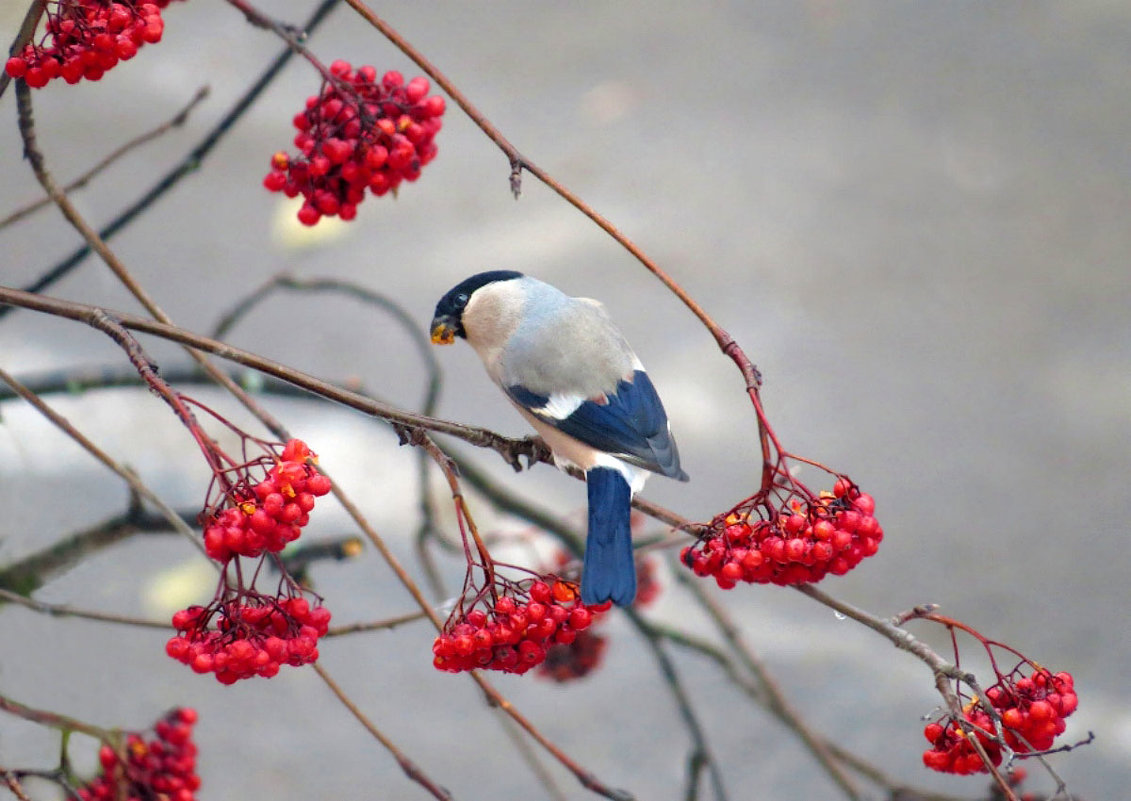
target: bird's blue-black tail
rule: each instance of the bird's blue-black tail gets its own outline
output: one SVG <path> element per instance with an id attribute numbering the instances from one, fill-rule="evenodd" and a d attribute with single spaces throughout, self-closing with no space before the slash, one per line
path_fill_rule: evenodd
<path id="1" fill-rule="evenodd" d="M 597 604 L 610 600 L 623 607 L 632 603 L 636 591 L 636 577 L 630 530 L 631 488 L 618 470 L 597 467 L 587 471 L 588 503 L 588 531 L 581 583 L 581 599 L 586 605 Z"/>

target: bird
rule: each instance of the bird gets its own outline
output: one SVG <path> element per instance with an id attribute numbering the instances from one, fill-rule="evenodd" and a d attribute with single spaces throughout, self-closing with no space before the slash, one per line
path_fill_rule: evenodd
<path id="1" fill-rule="evenodd" d="M 489 377 L 549 446 L 556 466 L 566 471 L 573 466 L 585 473 L 588 499 L 588 526 L 579 597 L 586 606 L 610 601 L 622 607 L 632 603 L 636 590 L 636 576 L 630 529 L 631 499 L 652 473 L 687 482 L 664 407 L 642 364 L 598 300 L 571 297 L 546 282 L 513 270 L 492 270 L 471 275 L 447 292 L 437 303 L 429 334 L 434 345 L 447 345 L 464 338 L 481 359 Z"/>

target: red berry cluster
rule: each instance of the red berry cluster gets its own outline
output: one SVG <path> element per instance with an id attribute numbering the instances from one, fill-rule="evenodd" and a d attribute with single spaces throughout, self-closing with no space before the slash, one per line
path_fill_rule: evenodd
<path id="1" fill-rule="evenodd" d="M 123 762 L 110 746 L 104 744 L 98 753 L 102 771 L 97 778 L 77 790 L 78 797 L 84 801 L 113 801 L 120 798 L 137 799 L 161 798 L 170 801 L 193 801 L 201 782 L 195 771 L 197 749 L 192 740 L 192 729 L 197 720 L 197 712 L 189 707 L 171 710 L 154 728 L 155 739 L 147 740 L 138 734 L 128 734 L 125 743 L 127 761 Z"/>
<path id="2" fill-rule="evenodd" d="M 1031 676 L 1005 677 L 986 691 L 986 699 L 999 714 L 1004 728 L 1003 739 L 1021 758 L 1034 751 L 1046 751 L 1051 748 L 1055 738 L 1065 730 L 1064 719 L 1076 709 L 1078 699 L 1073 687 L 1073 678 L 1067 671 L 1054 674 L 1039 668 Z M 988 770 L 965 734 L 953 720 L 941 720 L 926 725 L 924 735 L 933 747 L 923 753 L 924 764 L 935 771 L 965 775 Z M 1002 746 L 992 738 L 998 730 L 982 702 L 970 702 L 964 709 L 964 718 L 980 730 L 975 735 L 995 766 L 1002 762 Z"/>
<path id="3" fill-rule="evenodd" d="M 231 684 L 241 679 L 258 676 L 269 678 L 277 674 L 282 665 L 301 666 L 318 660 L 317 640 L 327 632 L 331 614 L 324 606 L 313 606 L 303 597 L 273 598 L 248 592 L 239 600 L 226 600 L 206 607 L 194 606 L 173 615 L 173 625 L 180 633 L 169 640 L 165 648 L 169 656 L 189 666 L 197 673 L 213 673 L 221 684 Z M 207 628 L 213 616 L 217 617 L 216 628 Z"/>
<path id="4" fill-rule="evenodd" d="M 779 508 L 770 510 L 766 519 L 751 518 L 749 513 L 732 513 L 715 522 L 708 535 L 682 551 L 680 560 L 699 576 L 713 575 L 722 589 L 732 589 L 739 581 L 784 585 L 818 582 L 828 574 L 843 575 L 865 558 L 876 554 L 884 532 L 874 516 L 874 500 L 845 478 L 835 481 L 833 493 L 823 493 L 813 501 L 804 501 L 795 496 Z"/>
<path id="5" fill-rule="evenodd" d="M 123 61 L 130 60 L 145 43 L 157 43 L 162 37 L 164 25 L 160 11 L 170 1 L 138 2 L 131 0 L 59 0 L 47 4 L 46 12 L 45 35 L 40 43 L 28 43 L 21 52 L 7 60 L 5 69 L 10 78 L 24 78 L 30 88 L 41 88 L 54 78 L 62 77 L 68 84 L 75 84 L 82 79 L 99 80 L 105 72 Z"/>
<path id="6" fill-rule="evenodd" d="M 572 643 L 608 605 L 589 607 L 581 604 L 575 583 L 559 580 L 547 581 L 535 580 L 525 592 L 508 586 L 508 594 L 499 596 L 487 610 L 476 608 L 451 618 L 433 644 L 434 666 L 439 670 L 458 672 L 479 668 L 522 674 L 543 662 L 551 645 Z"/>
<path id="7" fill-rule="evenodd" d="M 548 646 L 545 662 L 538 666 L 536 676 L 562 683 L 584 678 L 601 665 L 608 644 L 607 637 L 597 631 L 605 616 L 597 615 L 591 627 L 577 633 L 577 637 L 570 643 L 553 643 Z M 662 591 L 662 585 L 657 576 L 656 560 L 648 556 L 637 556 L 635 562 L 637 577 L 637 593 L 633 603 L 634 608 L 640 609 L 652 603 Z M 557 571 L 568 567 L 573 560 L 568 554 L 560 551 L 555 560 Z"/>
<path id="8" fill-rule="evenodd" d="M 292 123 L 299 131 L 293 142 L 302 155 L 292 158 L 280 150 L 271 159 L 272 171 L 263 179 L 267 190 L 291 197 L 302 195 L 305 201 L 297 216 L 304 225 L 314 225 L 324 216 L 337 216 L 344 220 L 353 219 L 367 189 L 379 196 L 397 188 L 402 181 L 415 181 L 438 151 L 433 139 L 441 127 L 445 104 L 441 96 L 429 96 L 429 80 L 419 76 L 406 83 L 401 72 L 389 71 L 379 80 L 373 66 L 363 66 L 354 71 L 350 63 L 339 59 L 330 65 L 331 80 L 324 82 L 320 95 L 308 97 L 305 110 L 296 115 Z"/>
<path id="9" fill-rule="evenodd" d="M 276 553 L 299 536 L 317 497 L 331 491 L 331 481 L 306 462 L 317 457 L 302 440 L 292 439 L 283 446 L 256 440 L 228 424 L 243 439 L 244 461 L 239 463 L 222 453 L 212 440 L 201 435 L 215 475 L 208 497 L 218 496 L 201 515 L 206 553 L 224 566 L 216 594 L 207 606 L 192 606 L 173 615 L 173 626 L 179 633 L 167 642 L 166 653 L 199 673 L 213 673 L 222 684 L 231 684 L 243 678 L 275 676 L 283 664 L 297 666 L 317 661 L 317 641 L 328 630 L 330 611 L 303 598 L 304 590 L 286 572 L 275 595 L 263 595 L 254 588 L 259 569 L 243 571 L 239 557 L 260 557 L 260 566 L 268 553 Z M 250 443 L 262 450 L 262 455 L 248 460 L 246 454 Z M 252 576 L 250 587 L 244 584 L 245 575 Z"/>
<path id="10" fill-rule="evenodd" d="M 538 667 L 536 675 L 560 683 L 568 682 L 585 677 L 600 665 L 608 644 L 605 636 L 591 628 L 578 632 L 574 640 L 568 644 L 553 644 L 548 648 L 545 661 Z"/>
<path id="11" fill-rule="evenodd" d="M 302 529 L 309 521 L 309 513 L 314 507 L 316 497 L 327 494 L 331 488 L 331 480 L 306 463 L 307 458 L 315 456 L 301 440 L 290 440 L 284 447 L 279 459 L 262 481 L 252 483 L 234 505 L 207 515 L 204 525 L 204 543 L 207 554 L 216 561 L 227 562 L 235 555 L 255 557 L 267 552 L 277 552 L 299 537 Z"/>
<path id="12" fill-rule="evenodd" d="M 1022 676 L 1010 682 L 1002 682 L 986 691 L 987 699 L 1000 712 L 1005 729 L 1004 739 L 1015 752 L 1042 751 L 1050 749 L 1055 738 L 1065 731 L 1064 719 L 1074 712 L 1078 704 L 1072 675 L 1067 672 L 1052 674 L 1045 670 L 1038 670 L 1030 676 Z"/>

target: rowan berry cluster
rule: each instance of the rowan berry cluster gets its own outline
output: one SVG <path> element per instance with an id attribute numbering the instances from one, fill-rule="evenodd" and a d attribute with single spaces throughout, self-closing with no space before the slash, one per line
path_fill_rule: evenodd
<path id="1" fill-rule="evenodd" d="M 206 514 L 204 525 L 204 543 L 207 555 L 220 562 L 226 562 L 234 556 L 256 557 L 266 552 L 277 552 L 299 537 L 315 504 L 315 498 L 327 494 L 331 488 L 331 480 L 306 463 L 313 454 L 304 442 L 292 439 L 285 445 L 279 458 L 261 481 L 253 481 L 246 469 L 244 478 L 223 499 L 224 506 Z"/>
<path id="2" fill-rule="evenodd" d="M 194 606 L 176 613 L 172 623 L 179 633 L 167 642 L 166 651 L 169 656 L 189 666 L 197 673 L 213 673 L 221 684 L 232 684 L 238 680 L 258 676 L 269 678 L 277 674 L 282 665 L 301 666 L 318 660 L 317 640 L 326 634 L 331 614 L 324 606 L 311 604 L 302 596 L 284 597 L 265 596 L 246 590 L 239 598 L 215 601 L 207 607 Z M 214 617 L 215 628 L 208 627 Z"/>
<path id="3" fill-rule="evenodd" d="M 70 85 L 84 79 L 96 81 L 120 62 L 131 59 L 144 44 L 159 42 L 165 26 L 160 12 L 170 1 L 138 2 L 131 0 L 58 0 L 46 4 L 45 34 L 39 43 L 31 42 L 6 61 L 5 70 L 10 77 L 24 79 L 30 88 L 41 88 L 53 79 L 61 77 Z"/>
<path id="4" fill-rule="evenodd" d="M 577 586 L 573 582 L 547 577 L 532 581 L 526 589 L 516 584 L 504 585 L 502 593 L 481 598 L 470 611 L 459 610 L 450 618 L 433 646 L 434 665 L 437 669 L 455 673 L 479 668 L 522 674 L 546 660 L 548 648 L 554 644 L 571 644 L 609 604 L 589 607 L 580 602 Z"/>
<path id="5" fill-rule="evenodd" d="M 601 665 L 608 643 L 608 638 L 597 630 L 605 616 L 596 616 L 593 626 L 578 633 L 577 637 L 568 644 L 556 643 L 548 646 L 546 660 L 536 669 L 538 677 L 561 683 L 584 678 Z M 635 561 L 637 580 L 637 592 L 632 606 L 639 610 L 652 603 L 663 590 L 657 575 L 656 560 L 647 556 L 638 556 Z M 559 568 L 569 563 L 569 557 L 563 552 L 558 560 Z"/>
<path id="6" fill-rule="evenodd" d="M 330 64 L 331 79 L 324 82 L 320 94 L 307 98 L 305 110 L 294 116 L 293 123 L 299 132 L 293 142 L 302 154 L 293 158 L 280 150 L 271 159 L 271 171 L 263 181 L 268 190 L 306 199 L 297 216 L 304 225 L 314 225 L 324 216 L 337 216 L 343 220 L 353 220 L 367 190 L 380 197 L 406 181 L 415 181 L 438 151 L 433 139 L 441 127 L 446 102 L 439 96 L 429 96 L 429 80 L 419 76 L 406 82 L 401 72 L 388 71 L 378 80 L 376 69 L 367 65 L 354 70 L 349 62 L 339 60 Z"/>
<path id="7" fill-rule="evenodd" d="M 1065 719 L 1075 711 L 1078 701 L 1073 686 L 1073 678 L 1067 671 L 1053 674 L 1043 669 L 1036 669 L 1029 677 L 1015 671 L 986 690 L 986 700 L 999 715 L 1003 726 L 1002 738 L 1019 758 L 1050 749 L 1056 737 L 1065 730 Z M 924 735 L 932 747 L 923 753 L 923 762 L 929 768 L 943 773 L 966 774 L 988 771 L 967 735 L 954 720 L 942 719 L 926 725 Z M 984 702 L 974 699 L 963 708 L 963 718 L 976 728 L 974 735 L 994 765 L 999 765 L 1003 757 L 1002 745 L 995 738 L 998 730 Z"/>
<path id="8" fill-rule="evenodd" d="M 197 749 L 192 740 L 192 730 L 197 720 L 196 710 L 189 708 L 179 708 L 171 711 L 154 726 L 155 738 L 147 740 L 141 734 L 133 733 L 126 736 L 124 748 L 127 758 L 124 763 L 110 746 L 104 744 L 99 751 L 101 772 L 94 780 L 77 789 L 77 796 L 83 801 L 112 801 L 119 798 L 138 799 L 167 799 L 171 801 L 193 801 L 201 782 L 195 771 Z"/>
<path id="9" fill-rule="evenodd" d="M 884 532 L 873 514 L 875 504 L 872 496 L 860 492 L 855 484 L 841 476 L 831 490 L 813 498 L 808 492 L 791 494 L 785 502 L 776 507 L 760 504 L 725 515 L 713 522 L 707 535 L 681 552 L 681 561 L 698 576 L 714 576 L 719 587 L 732 589 L 739 581 L 785 585 L 818 582 L 828 574 L 843 575 L 865 558 L 876 554 Z"/>
<path id="10" fill-rule="evenodd" d="M 318 497 L 331 491 L 331 481 L 308 463 L 317 457 L 302 440 L 293 439 L 282 445 L 255 440 L 194 400 L 184 399 L 224 423 L 242 439 L 243 460 L 237 462 L 222 451 L 213 439 L 197 428 L 197 437 L 213 468 L 214 476 L 205 510 L 201 515 L 206 553 L 222 564 L 222 576 L 212 601 L 206 606 L 195 605 L 177 612 L 171 621 L 178 633 L 166 643 L 166 653 L 199 673 L 212 673 L 224 685 L 246 678 L 275 676 L 282 665 L 301 666 L 318 660 L 317 639 L 326 634 L 331 614 L 318 600 L 313 604 L 304 597 L 308 592 L 284 571 L 277 592 L 266 596 L 254 588 L 263 560 L 298 538 Z M 241 557 L 260 558 L 259 567 L 249 570 L 241 566 Z M 247 458 L 250 447 L 262 451 L 258 457 Z M 245 584 L 245 576 L 251 576 L 250 585 Z"/>

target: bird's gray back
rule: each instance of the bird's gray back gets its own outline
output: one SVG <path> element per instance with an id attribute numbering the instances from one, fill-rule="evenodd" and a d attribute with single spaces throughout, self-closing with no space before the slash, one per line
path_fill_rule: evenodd
<path id="1" fill-rule="evenodd" d="M 573 298 L 545 283 L 525 276 L 527 292 L 521 322 L 506 346 L 504 381 L 507 385 L 519 384 L 538 394 L 574 393 L 588 398 L 615 391 L 619 381 L 632 375 L 636 358 L 628 344 L 600 304 L 589 299 Z"/>

